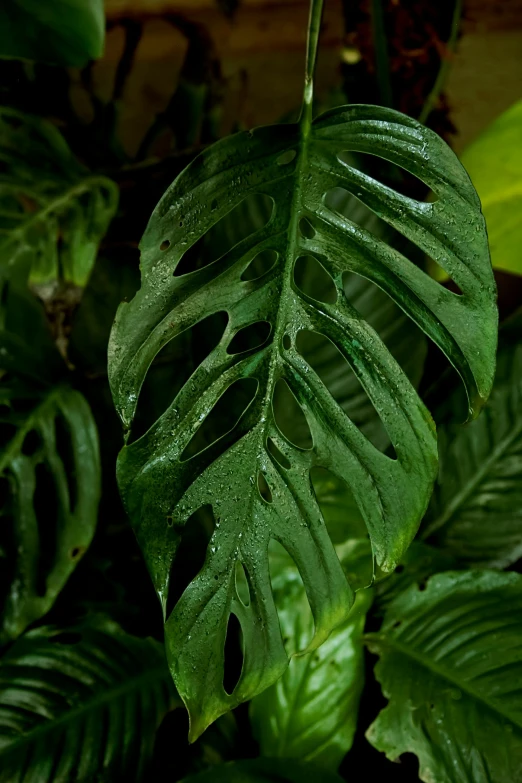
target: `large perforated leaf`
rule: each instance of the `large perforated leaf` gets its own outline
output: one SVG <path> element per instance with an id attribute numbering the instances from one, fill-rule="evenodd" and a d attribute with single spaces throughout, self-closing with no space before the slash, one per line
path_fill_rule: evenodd
<path id="1" fill-rule="evenodd" d="M 5 385 L 0 391 L 0 487 L 2 498 L 0 513 L 0 644 L 16 637 L 29 625 L 47 612 L 90 544 L 96 527 L 101 480 L 97 429 L 88 405 L 81 393 L 65 387 L 57 387 L 38 397 L 18 387 Z"/>
<path id="2" fill-rule="evenodd" d="M 175 181 L 158 204 L 141 243 L 142 286 L 133 300 L 118 310 L 109 348 L 111 388 L 128 439 L 118 461 L 118 483 L 165 612 L 167 651 L 177 687 L 190 712 L 192 739 L 220 714 L 261 691 L 283 674 L 287 661 L 270 586 L 267 552 L 269 541 L 276 538 L 295 560 L 303 579 L 315 622 L 315 635 L 307 649 L 315 649 L 347 615 L 354 598 L 326 531 L 311 485 L 310 470 L 321 465 L 349 484 L 369 532 L 375 561 L 385 571 L 392 570 L 414 536 L 427 504 L 436 470 L 436 446 L 433 422 L 406 376 L 378 336 L 349 302 L 342 282 L 350 272 L 377 284 L 443 349 L 463 377 L 474 412 L 490 393 L 496 341 L 495 290 L 479 201 L 462 166 L 441 139 L 416 122 L 391 110 L 368 106 L 339 107 L 311 122 L 311 77 L 309 72 L 301 123 L 262 128 L 225 139 L 202 153 Z M 382 453 L 355 426 L 298 349 L 302 331 L 316 333 L 334 344 L 351 368 L 380 417 L 397 456 Z M 142 386 L 152 361 L 171 340 L 200 324 L 200 345 L 214 339 L 211 349 L 146 434 L 134 440 L 132 429 Z M 435 260 L 453 277 L 463 295 L 444 289 L 404 255 L 328 206 L 331 189 L 342 187 Z M 254 194 L 263 194 L 273 206 L 268 222 L 205 267 L 193 263 L 193 247 L 228 213 Z M 212 509 L 215 525 L 201 570 L 181 595 L 169 593 L 176 552 L 190 517 L 201 508 Z M 350 152 L 377 156 L 406 169 L 434 190 L 434 199 L 426 203 L 408 198 L 346 162 Z M 224 645 L 231 612 L 240 620 L 244 658 L 240 680 L 230 695 L 223 687 Z M 284 390 L 298 417 L 306 416 L 308 442 L 295 444 L 274 415 L 273 396 Z M 302 258 L 310 256 L 330 283 L 326 302 L 300 288 L 298 269 Z M 250 600 L 243 604 L 234 585 L 237 563 L 246 571 Z M 215 439 L 207 435 L 222 414 L 228 420 Z M 214 319 L 226 312 L 226 326 L 221 336 Z M 263 338 L 237 348 L 257 328 Z"/>
<path id="3" fill-rule="evenodd" d="M 504 574 L 491 571 L 472 571 L 463 573 L 450 572 L 432 577 L 424 592 L 413 586 L 395 599 L 387 610 L 382 628 L 378 633 L 369 634 L 371 649 L 380 655 L 376 675 L 389 702 L 368 731 L 367 736 L 371 743 L 393 760 L 405 753 L 416 753 L 420 763 L 420 779 L 429 783 L 513 783 L 522 780 L 522 701 L 520 687 L 522 668 L 522 632 L 519 619 L 522 608 L 522 576 L 512 573 Z"/>
<path id="4" fill-rule="evenodd" d="M 153 749 L 155 733 L 164 715 L 179 703 L 170 677 L 161 645 L 151 639 L 142 639 L 129 635 L 113 622 L 95 615 L 77 625 L 63 629 L 52 627 L 39 628 L 24 635 L 0 661 L 0 783 L 83 783 L 123 781 L 133 783 L 142 779 Z"/>
<path id="5" fill-rule="evenodd" d="M 48 122 L 4 107 L 0 109 L 0 262 L 2 266 L 29 260 L 31 267 L 30 281 L 35 284 L 49 284 L 59 280 L 79 286 L 85 285 L 96 257 L 98 246 L 115 212 L 118 201 L 118 188 L 110 179 L 90 172 L 76 160 L 59 131 Z"/>

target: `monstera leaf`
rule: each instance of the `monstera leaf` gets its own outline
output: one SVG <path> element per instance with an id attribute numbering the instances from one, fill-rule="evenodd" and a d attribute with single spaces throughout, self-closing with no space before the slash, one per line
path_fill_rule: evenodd
<path id="1" fill-rule="evenodd" d="M 432 577 L 423 592 L 414 585 L 389 605 L 381 631 L 367 635 L 371 649 L 381 657 L 375 671 L 389 703 L 368 731 L 367 736 L 371 743 L 394 761 L 403 753 L 414 753 L 419 757 L 421 779 L 430 783 L 482 782 L 509 783 L 520 780 L 522 765 L 522 700 L 520 690 L 522 670 L 522 630 L 519 619 L 522 608 L 522 577 L 518 574 L 487 571 L 473 571 L 464 573 L 450 572 Z"/>
<path id="2" fill-rule="evenodd" d="M 46 627 L 31 631 L 14 644 L 0 662 L 0 783 L 58 783 L 126 780 L 130 783 L 141 780 L 153 748 L 155 733 L 164 715 L 178 703 L 161 645 L 153 640 L 133 637 L 105 618 L 94 615 L 88 620 L 66 629 Z"/>
<path id="3" fill-rule="evenodd" d="M 522 345 L 518 344 L 499 352 L 497 375 L 491 397 L 482 415 L 478 420 L 458 429 L 455 433 L 442 431 L 440 454 L 440 473 L 424 524 L 423 536 L 464 565 L 503 568 L 514 562 L 522 556 L 522 488 L 520 478 L 522 471 Z"/>
<path id="4" fill-rule="evenodd" d="M 57 387 L 35 400 L 33 395 L 5 386 L 0 392 L 0 485 L 2 493 L 0 536 L 0 599 L 2 603 L 0 642 L 15 638 L 30 624 L 47 612 L 89 545 L 95 532 L 100 488 L 100 469 L 97 431 L 90 409 L 81 394 L 68 388 Z"/>
<path id="5" fill-rule="evenodd" d="M 384 572 L 392 570 L 413 538 L 428 501 L 437 466 L 434 424 L 412 385 L 381 340 L 344 295 L 343 276 L 354 272 L 379 286 L 440 346 L 463 376 L 473 412 L 481 407 L 491 388 L 496 340 L 495 290 L 480 204 L 464 169 L 441 139 L 413 120 L 388 109 L 369 106 L 339 107 L 311 121 L 312 79 L 321 3 L 313 2 L 303 114 L 299 123 L 257 129 L 227 138 L 202 153 L 170 186 L 153 214 L 141 244 L 142 287 L 132 301 L 119 306 L 109 345 L 110 379 L 114 401 L 126 431 L 126 442 L 118 461 L 118 483 L 165 613 L 167 652 L 175 683 L 191 715 L 190 738 L 194 739 L 221 714 L 273 684 L 288 665 L 270 585 L 267 550 L 271 538 L 282 543 L 301 573 L 314 618 L 315 634 L 305 650 L 315 650 L 347 616 L 354 598 L 329 537 L 311 486 L 310 472 L 316 465 L 329 470 L 349 485 L 369 531 L 375 561 Z M 376 448 L 347 416 L 298 349 L 301 332 L 316 333 L 329 340 L 349 364 L 382 421 L 396 454 L 387 455 Z M 152 361 L 178 335 L 197 328 L 214 344 L 159 419 L 138 439 L 131 433 L 141 389 Z M 444 288 L 398 251 L 326 205 L 328 192 L 341 186 L 444 267 L 462 290 L 460 295 Z M 207 265 L 194 268 L 192 252 L 197 241 L 238 204 L 253 194 L 263 194 L 273 205 L 268 223 Z M 419 176 L 436 194 L 427 204 L 408 198 L 345 162 L 346 150 L 378 156 Z M 175 555 L 182 538 L 199 514 L 212 509 L 214 524 L 202 569 L 177 599 Z M 240 622 L 244 655 L 242 673 L 232 694 L 223 688 L 225 640 L 231 614 Z M 295 443 L 278 427 L 273 400 L 281 393 L 307 423 L 308 442 Z M 297 271 L 301 258 L 311 259 L 331 283 L 325 302 L 299 288 Z M 249 593 L 246 605 L 236 590 L 236 570 L 246 575 Z M 224 411 L 229 421 L 217 421 Z"/>
<path id="6" fill-rule="evenodd" d="M 18 58 L 66 66 L 84 66 L 88 60 L 102 56 L 105 33 L 105 25 L 103 0 L 44 0 L 3 0 L 0 10 L 0 57 Z"/>
<path id="7" fill-rule="evenodd" d="M 30 283 L 39 284 L 51 283 L 59 279 L 77 286 L 85 285 L 94 262 L 99 244 L 116 209 L 119 194 L 115 183 L 103 176 L 93 175 L 79 164 L 56 128 L 43 120 L 23 114 L 7 108 L 0 108 L 0 265 L 19 263 L 23 258 L 31 261 Z"/>

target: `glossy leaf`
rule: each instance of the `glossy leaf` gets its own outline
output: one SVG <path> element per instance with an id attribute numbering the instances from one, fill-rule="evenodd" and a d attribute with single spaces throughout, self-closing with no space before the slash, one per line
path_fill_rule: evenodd
<path id="1" fill-rule="evenodd" d="M 478 420 L 456 430 L 449 426 L 440 439 L 440 471 L 424 526 L 423 536 L 465 565 L 486 566 L 504 568 L 522 556 L 522 360 L 522 345 L 519 344 L 500 353 L 497 376 L 491 397 L 482 415 Z"/>
<path id="2" fill-rule="evenodd" d="M 487 225 L 492 261 L 494 267 L 522 274 L 522 262 L 520 250 L 522 243 L 522 161 L 520 153 L 522 145 L 522 101 L 518 101 L 492 123 L 463 153 L 462 160 L 467 169 L 480 197 Z"/>
<path id="3" fill-rule="evenodd" d="M 0 539 L 0 597 L 2 604 L 0 642 L 15 638 L 29 625 L 48 611 L 92 540 L 96 526 L 100 486 L 99 448 L 96 427 L 87 403 L 80 393 L 67 388 L 58 387 L 35 399 L 30 393 L 25 396 L 6 385 L 0 390 L 0 481 L 2 492 Z"/>
<path id="4" fill-rule="evenodd" d="M 496 341 L 495 289 L 479 203 L 468 177 L 449 148 L 427 128 L 391 110 L 369 106 L 339 107 L 311 121 L 311 65 L 316 56 L 311 44 L 302 121 L 234 135 L 203 152 L 170 186 L 155 210 L 141 244 L 142 287 L 131 302 L 120 305 L 109 345 L 110 379 L 114 400 L 128 437 L 118 461 L 118 484 L 165 612 L 167 651 L 175 682 L 191 716 L 191 739 L 195 739 L 213 719 L 275 682 L 288 665 L 269 582 L 267 549 L 271 538 L 280 542 L 294 559 L 301 574 L 314 617 L 316 634 L 307 649 L 316 649 L 347 616 L 354 598 L 330 541 L 310 485 L 309 470 L 318 466 L 330 470 L 349 485 L 368 529 L 375 561 L 384 571 L 392 570 L 413 538 L 426 507 L 436 471 L 435 433 L 431 419 L 408 379 L 376 333 L 345 298 L 343 276 L 351 271 L 380 286 L 446 353 L 464 378 L 473 410 L 478 410 L 490 391 Z M 133 442 L 132 428 L 141 388 L 152 361 L 169 341 L 219 311 L 229 318 L 222 337 L 150 430 Z M 299 331 L 316 331 L 334 343 L 352 369 L 383 422 L 398 459 L 379 452 L 346 415 L 295 346 Z M 446 269 L 460 286 L 462 297 L 446 290 L 398 251 L 325 205 L 325 196 L 334 188 L 342 186 Z M 267 224 L 203 268 L 191 266 L 191 249 L 221 218 L 254 193 L 272 199 L 273 211 Z M 184 528 L 197 510 L 211 506 L 216 524 L 203 567 L 173 608 L 169 596 L 171 571 Z M 346 163 L 344 152 L 370 153 L 407 169 L 434 189 L 435 200 L 426 204 L 406 197 Z M 308 422 L 310 446 L 297 446 L 278 428 L 272 401 L 283 379 L 298 414 Z M 321 302 L 298 287 L 293 274 L 302 256 L 312 256 L 330 278 L 337 301 Z M 241 625 L 244 655 L 241 678 L 230 695 L 223 686 L 225 636 L 232 613 Z M 205 449 L 193 443 L 208 443 L 198 431 L 214 419 L 210 412 L 231 386 L 252 391 L 253 398 L 234 407 L 225 402 L 231 421 Z M 263 343 L 238 354 L 228 349 L 240 330 L 267 322 L 271 330 Z M 242 603 L 234 586 L 237 562 L 247 571 L 250 605 Z M 276 263 L 254 279 L 246 272 L 260 252 L 270 253 Z M 312 40 L 318 31 L 320 3 L 313 3 Z"/>
<path id="5" fill-rule="evenodd" d="M 185 778 L 181 783 L 337 783 L 341 783 L 341 779 L 338 775 L 310 764 L 293 759 L 279 759 L 259 758 L 254 760 L 231 762 Z"/>
<path id="6" fill-rule="evenodd" d="M 79 286 L 85 286 L 96 256 L 98 246 L 116 210 L 118 198 L 117 185 L 105 177 L 92 174 L 76 160 L 58 130 L 44 120 L 26 115 L 7 108 L 0 108 L 0 265 L 12 265 L 29 259 L 31 263 L 30 283 L 39 285 L 48 284 L 60 280 Z"/>
<path id="7" fill-rule="evenodd" d="M 105 33 L 104 0 L 21 0 L 2 0 L 0 11 L 0 57 L 16 58 L 60 65 L 82 67 L 91 59 L 102 56 Z"/>
<path id="8" fill-rule="evenodd" d="M 336 628 L 318 650 L 292 659 L 285 673 L 275 684 L 253 699 L 249 710 L 254 733 L 263 756 L 296 758 L 314 762 L 322 767 L 336 770 L 344 756 L 351 747 L 357 723 L 358 706 L 364 683 L 364 653 L 361 640 L 367 611 L 371 603 L 371 591 L 364 590 L 358 593 L 355 604 L 347 620 Z M 286 649 L 292 654 L 306 647 L 309 639 L 313 636 L 313 622 L 303 588 L 290 558 L 286 556 L 287 563 L 283 568 L 279 562 L 276 575 L 271 568 L 273 590 Z"/>
<path id="9" fill-rule="evenodd" d="M 520 689 L 522 670 L 522 630 L 519 619 L 522 608 L 522 577 L 518 574 L 487 571 L 462 572 L 450 572 L 432 577 L 423 592 L 412 586 L 389 606 L 381 632 L 369 635 L 370 648 L 381 656 L 376 668 L 376 675 L 389 702 L 367 732 L 369 741 L 393 760 L 408 752 L 417 754 L 420 764 L 420 778 L 428 783 L 512 783 L 522 778 L 522 700 Z"/>
<path id="10" fill-rule="evenodd" d="M 172 684 L 161 645 L 154 640 L 132 637 L 111 621 L 95 615 L 80 624 L 64 629 L 53 627 L 39 628 L 28 633 L 15 643 L 0 661 L 0 783 L 59 783 L 126 780 L 130 783 L 141 780 L 153 748 L 155 732 L 165 714 L 179 703 Z"/>

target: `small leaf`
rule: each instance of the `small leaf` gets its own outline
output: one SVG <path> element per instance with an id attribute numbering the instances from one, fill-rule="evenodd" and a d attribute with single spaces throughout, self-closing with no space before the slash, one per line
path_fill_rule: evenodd
<path id="1" fill-rule="evenodd" d="M 519 781 L 522 767 L 522 699 L 520 689 L 522 673 L 522 629 L 519 619 L 522 608 L 522 578 L 519 574 L 488 571 L 450 572 L 433 576 L 423 592 L 414 586 L 398 597 L 388 608 L 381 631 L 367 635 L 371 650 L 380 655 L 375 674 L 389 703 L 366 733 L 369 741 L 393 761 L 404 753 L 416 753 L 420 762 L 420 778 L 428 783 L 454 783 L 462 781 L 508 783 Z"/>
<path id="2" fill-rule="evenodd" d="M 58 130 L 48 122 L 7 108 L 0 108 L 0 265 L 12 265 L 28 259 L 31 265 L 30 283 L 41 286 L 51 284 L 58 280 L 77 286 L 85 286 L 96 257 L 98 246 L 116 210 L 118 199 L 118 190 L 116 184 L 105 177 L 92 174 L 77 162 Z"/>
<path id="3" fill-rule="evenodd" d="M 278 682 L 253 699 L 249 708 L 255 738 L 259 742 L 261 754 L 269 757 L 298 758 L 335 770 L 351 746 L 357 723 L 358 704 L 364 683 L 364 654 L 361 640 L 367 611 L 371 603 L 371 592 L 364 590 L 358 593 L 355 604 L 347 620 L 336 628 L 319 649 L 312 653 L 292 658 L 288 668 Z M 313 634 L 313 625 L 304 591 L 288 565 L 283 570 L 279 563 L 277 581 L 273 579 L 274 596 L 287 652 L 293 654 L 304 648 Z"/>
<path id="4" fill-rule="evenodd" d="M 16 58 L 66 66 L 82 67 L 91 59 L 102 56 L 105 33 L 104 0 L 31 0 L 2 0 L 0 11 L 0 57 Z"/>
<path id="5" fill-rule="evenodd" d="M 15 638 L 29 625 L 48 611 L 92 540 L 95 531 L 100 490 L 100 468 L 97 430 L 88 405 L 80 393 L 67 388 L 57 387 L 36 399 L 4 386 L 0 393 L 0 483 L 2 490 L 0 545 L 1 573 L 0 598 L 3 604 L 0 643 Z"/>
<path id="6" fill-rule="evenodd" d="M 39 628 L 24 635 L 0 661 L 0 783 L 58 783 L 124 780 L 129 783 L 141 780 L 153 748 L 155 732 L 165 714 L 179 703 L 172 684 L 161 645 L 150 639 L 139 639 L 126 633 L 114 623 L 95 614 L 80 624 L 63 629 L 52 627 Z"/>
<path id="7" fill-rule="evenodd" d="M 476 421 L 457 429 L 450 424 L 442 431 L 440 439 L 440 472 L 424 524 L 423 537 L 463 564 L 504 568 L 522 556 L 522 483 L 520 478 L 522 473 L 522 345 L 518 344 L 499 353 L 497 376 L 491 397 L 481 417 Z"/>
<path id="8" fill-rule="evenodd" d="M 254 760 L 231 762 L 221 766 L 214 767 L 201 773 L 184 778 L 182 783 L 342 783 L 342 779 L 338 775 L 305 762 L 292 759 L 279 759 L 259 758 Z"/>
<path id="9" fill-rule="evenodd" d="M 463 153 L 462 160 L 467 169 L 480 197 L 488 231 L 492 262 L 495 267 L 520 274 L 522 273 L 522 260 L 520 250 L 522 243 L 522 159 L 520 153 L 522 146 L 522 101 L 518 101 L 493 122 Z"/>

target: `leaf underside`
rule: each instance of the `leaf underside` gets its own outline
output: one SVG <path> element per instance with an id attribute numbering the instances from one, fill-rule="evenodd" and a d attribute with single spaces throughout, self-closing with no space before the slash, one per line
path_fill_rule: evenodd
<path id="1" fill-rule="evenodd" d="M 488 571 L 450 572 L 432 577 L 422 593 L 414 586 L 397 598 L 388 609 L 381 632 L 371 635 L 371 649 L 380 655 L 376 675 L 389 702 L 368 731 L 367 736 L 371 743 L 391 759 L 397 759 L 402 753 L 413 752 L 419 757 L 421 779 L 430 783 L 515 783 L 522 780 L 522 701 L 520 697 L 520 681 L 522 674 L 522 633 L 519 620 L 522 607 L 522 577 L 517 574 Z"/>
<path id="2" fill-rule="evenodd" d="M 0 562 L 2 577 L 0 596 L 2 607 L 0 629 L 0 643 L 16 638 L 29 625 L 48 611 L 89 545 L 95 532 L 101 484 L 98 435 L 88 404 L 79 392 L 58 386 L 35 401 L 5 387 L 0 393 L 0 421 L 2 436 L 5 431 L 12 436 L 0 444 L 0 478 L 3 502 L 0 512 Z"/>
<path id="3" fill-rule="evenodd" d="M 448 147 L 428 129 L 394 111 L 368 106 L 338 107 L 319 117 L 305 133 L 300 125 L 269 126 L 224 139 L 200 155 L 176 180 L 157 205 L 141 244 L 142 287 L 131 303 L 120 305 L 109 345 L 109 372 L 114 401 L 129 438 L 117 461 L 120 490 L 166 614 L 166 643 L 171 669 L 180 694 L 190 711 L 192 740 L 222 713 L 263 690 L 280 676 L 288 665 L 269 579 L 267 551 L 271 538 L 280 542 L 294 560 L 302 576 L 315 621 L 315 635 L 307 649 L 315 649 L 347 615 L 354 599 L 326 530 L 311 484 L 309 470 L 320 465 L 348 484 L 366 523 L 376 564 L 385 571 L 392 570 L 414 536 L 426 507 L 436 471 L 436 444 L 433 422 L 410 382 L 377 335 L 345 297 L 342 278 L 350 272 L 370 280 L 391 297 L 446 354 L 464 379 L 473 411 L 478 410 L 491 389 L 496 341 L 495 289 L 478 199 L 464 170 Z M 132 427 L 141 388 L 152 361 L 167 343 L 208 316 L 224 311 L 228 321 L 220 341 L 194 371 L 165 412 L 143 436 L 132 442 Z M 297 349 L 302 330 L 328 337 L 350 366 L 381 419 L 397 458 L 378 450 L 351 421 Z M 208 265 L 185 274 L 175 273 L 187 250 L 224 216 L 253 193 L 270 198 L 273 207 L 269 222 Z M 462 296 L 445 289 L 397 250 L 324 204 L 328 193 L 341 186 L 438 262 L 458 284 Z M 203 567 L 172 609 L 169 600 L 169 582 L 175 556 L 186 522 L 200 507 L 211 505 L 216 522 Z M 256 394 L 226 432 L 206 449 L 188 457 L 185 450 L 224 392 L 237 381 L 249 381 Z M 396 164 L 422 179 L 434 192 L 436 199 L 426 204 L 404 196 L 343 161 L 344 152 L 369 153 Z M 297 447 L 277 426 L 272 405 L 278 380 L 285 380 L 307 420 L 312 447 Z M 231 612 L 240 620 L 244 656 L 242 673 L 233 694 L 223 688 L 224 643 Z M 335 290 L 333 301 L 321 302 L 298 287 L 294 274 L 297 260 L 311 255 L 329 277 Z M 269 323 L 270 333 L 261 346 L 236 354 L 226 351 L 240 329 L 261 321 Z M 276 262 L 256 279 L 244 279 L 252 261 L 270 250 Z M 237 561 L 245 569 L 250 595 L 248 607 L 238 597 L 234 576 Z"/>
<path id="4" fill-rule="evenodd" d="M 140 780 L 153 748 L 155 733 L 163 717 L 177 702 L 161 645 L 150 639 L 140 639 L 125 633 L 114 623 L 102 617 L 94 616 L 87 621 L 64 630 L 53 627 L 39 628 L 24 635 L 3 658 L 0 664 L 0 783 L 59 783 L 126 780 L 130 783 Z"/>

